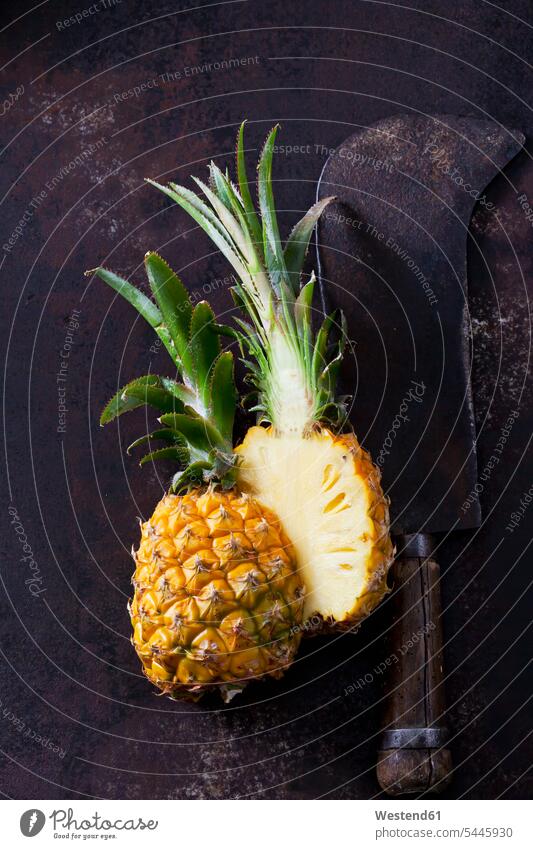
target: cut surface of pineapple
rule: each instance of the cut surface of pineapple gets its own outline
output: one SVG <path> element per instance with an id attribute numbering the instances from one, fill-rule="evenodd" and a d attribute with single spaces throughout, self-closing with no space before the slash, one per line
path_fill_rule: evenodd
<path id="1" fill-rule="evenodd" d="M 278 435 L 272 428 L 252 427 L 236 451 L 240 455 L 239 484 L 269 507 L 274 508 L 296 551 L 298 568 L 306 588 L 304 620 L 312 620 L 315 616 L 349 627 L 369 613 L 387 591 L 386 576 L 392 557 L 392 547 L 388 533 L 388 504 L 381 491 L 378 471 L 352 434 L 336 436 L 326 429 L 321 429 L 305 438 L 293 435 Z"/>

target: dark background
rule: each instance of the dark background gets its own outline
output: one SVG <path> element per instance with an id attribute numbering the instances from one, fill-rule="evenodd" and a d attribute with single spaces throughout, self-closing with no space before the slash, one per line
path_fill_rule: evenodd
<path id="1" fill-rule="evenodd" d="M 101 431 L 97 412 L 121 382 L 168 365 L 164 352 L 151 353 L 152 333 L 98 281 L 88 284 L 82 272 L 102 262 L 140 282 L 142 257 L 148 248 L 160 250 L 193 288 L 208 287 L 220 313 L 230 305 L 226 265 L 180 211 L 142 181 L 145 176 L 182 180 L 203 170 L 210 158 L 230 164 L 238 122 L 249 117 L 249 149 L 254 150 L 275 120 L 283 123 L 279 144 L 310 145 L 310 153 L 277 155 L 276 190 L 284 232 L 312 202 L 326 153 L 358 128 L 400 111 L 443 112 L 488 117 L 533 135 L 531 108 L 533 11 L 529 2 L 418 2 L 258 0 L 197 5 L 187 2 L 107 2 L 77 24 L 60 23 L 91 4 L 80 2 L 15 3 L 3 13 L 2 100 L 23 86 L 21 96 L 2 114 L 2 245 L 29 209 L 29 219 L 11 251 L 1 250 L 6 460 L 2 545 L 1 788 L 6 797 L 20 798 L 374 798 L 379 792 L 374 769 L 383 681 L 379 677 L 346 697 L 344 689 L 376 667 L 387 651 L 382 635 L 391 620 L 387 602 L 356 635 L 309 641 L 283 682 L 255 686 L 226 708 L 214 703 L 191 706 L 155 697 L 131 649 L 126 608 L 132 564 L 128 552 L 138 533 L 135 517 L 149 514 L 166 484 L 168 469 L 141 471 L 121 450 L 144 427 L 142 412 Z M 485 520 L 479 532 L 450 535 L 442 544 L 446 679 L 456 770 L 450 798 L 525 798 L 531 795 L 528 701 L 530 694 L 527 587 L 530 579 L 530 511 L 512 533 L 505 528 L 532 483 L 525 452 L 531 431 L 530 398 L 526 393 L 530 332 L 526 282 L 531 278 L 531 226 L 515 198 L 523 191 L 533 200 L 533 171 L 529 154 L 523 151 L 507 171 L 511 183 L 494 182 L 488 198 L 497 198 L 515 254 L 498 266 L 495 290 L 487 293 L 472 261 L 470 287 L 475 350 L 474 393 L 480 432 L 480 466 L 490 457 L 510 410 L 520 410 L 502 459 L 481 496 Z M 80 310 L 68 364 L 66 433 L 58 433 L 57 374 L 70 315 Z M 33 598 L 25 581 L 30 574 L 7 505 L 15 508 L 40 571 L 39 596 Z M 494 260 L 502 246 L 480 213 L 476 221 L 481 248 Z M 232 58 L 245 59 L 238 69 L 206 68 L 191 77 L 184 69 Z M 135 97 L 121 94 L 156 77 L 159 81 Z"/>

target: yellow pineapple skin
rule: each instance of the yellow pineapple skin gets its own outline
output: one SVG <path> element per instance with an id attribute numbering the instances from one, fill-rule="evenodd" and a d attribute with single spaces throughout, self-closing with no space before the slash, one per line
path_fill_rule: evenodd
<path id="1" fill-rule="evenodd" d="M 275 514 L 249 495 L 236 490 L 222 491 L 209 487 L 182 495 L 166 494 L 158 504 L 151 518 L 142 524 L 140 545 L 134 556 L 136 567 L 133 577 L 134 595 L 129 607 L 133 634 L 132 641 L 147 677 L 155 686 L 168 695 L 196 700 L 208 691 L 219 689 L 226 701 L 242 689 L 250 679 L 281 676 L 294 657 L 300 640 L 305 589 L 297 568 L 294 551 Z"/>
<path id="2" fill-rule="evenodd" d="M 393 562 L 395 553 L 390 534 L 389 499 L 384 495 L 381 484 L 381 471 L 372 461 L 369 452 L 362 448 L 355 434 L 345 434 L 334 438 L 335 443 L 349 454 L 353 461 L 354 474 L 366 482 L 369 497 L 367 510 L 367 514 L 372 524 L 371 540 L 372 544 L 371 554 L 367 561 L 367 571 L 365 591 L 349 614 L 349 622 L 334 623 L 339 627 L 350 628 L 359 623 L 371 613 L 389 591 L 388 582 L 388 572 Z"/>
<path id="3" fill-rule="evenodd" d="M 240 457 L 239 486 L 275 509 L 285 531 L 292 541 L 306 588 L 304 611 L 304 632 L 308 634 L 354 629 L 370 614 L 388 591 L 387 575 L 395 555 L 389 531 L 389 502 L 382 490 L 380 472 L 353 433 L 336 435 L 327 428 L 318 427 L 306 437 L 279 436 L 273 428 L 252 427 L 236 450 Z"/>

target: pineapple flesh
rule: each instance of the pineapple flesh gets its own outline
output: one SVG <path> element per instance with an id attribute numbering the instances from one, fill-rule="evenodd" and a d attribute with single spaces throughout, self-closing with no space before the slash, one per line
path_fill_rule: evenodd
<path id="1" fill-rule="evenodd" d="M 306 588 L 304 612 L 306 631 L 324 628 L 351 629 L 372 611 L 387 591 L 387 574 L 394 554 L 389 532 L 388 502 L 380 485 L 380 473 L 358 441 L 346 418 L 345 402 L 336 396 L 336 382 L 346 342 L 345 317 L 329 314 L 315 330 L 313 315 L 314 274 L 303 282 L 303 265 L 314 226 L 325 207 L 334 198 L 326 198 L 312 207 L 293 229 L 285 245 L 281 244 L 272 188 L 272 164 L 277 127 L 270 132 L 259 158 L 257 173 L 259 214 L 252 200 L 246 172 L 243 123 L 237 137 L 236 184 L 212 162 L 209 185 L 194 179 L 206 199 L 175 183 L 165 186 L 149 181 L 177 203 L 201 226 L 231 264 L 237 278 L 233 296 L 243 315 L 234 334 L 246 356 L 248 379 L 255 389 L 259 425 L 250 429 L 236 452 L 240 460 L 235 472 L 240 486 L 275 511 L 294 547 Z M 333 332 L 340 329 L 340 340 L 332 341 Z"/>
<path id="2" fill-rule="evenodd" d="M 378 471 L 353 434 L 336 436 L 326 428 L 313 432 L 303 439 L 276 434 L 273 428 L 253 427 L 247 433 L 243 442 L 236 450 L 242 459 L 239 469 L 239 481 L 242 488 L 276 510 L 283 526 L 289 530 L 307 592 L 304 607 L 304 620 L 318 628 L 323 623 L 351 627 L 371 612 L 386 591 L 387 570 L 392 551 L 388 530 L 388 508 L 380 488 Z"/>

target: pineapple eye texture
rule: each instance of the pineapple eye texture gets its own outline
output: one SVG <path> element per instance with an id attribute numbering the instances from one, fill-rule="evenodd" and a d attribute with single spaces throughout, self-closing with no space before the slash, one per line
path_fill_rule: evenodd
<path id="1" fill-rule="evenodd" d="M 151 519 L 143 525 L 141 543 L 135 555 L 134 594 L 130 609 L 133 629 L 133 643 L 149 680 L 168 695 L 196 699 L 209 690 L 220 689 L 226 701 L 242 689 L 249 679 L 266 676 L 280 677 L 295 655 L 300 639 L 305 589 L 296 565 L 294 550 L 273 513 L 258 502 L 233 489 L 227 492 L 193 490 L 186 496 L 166 495 L 158 505 Z"/>

